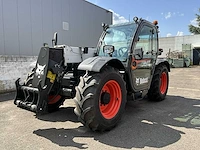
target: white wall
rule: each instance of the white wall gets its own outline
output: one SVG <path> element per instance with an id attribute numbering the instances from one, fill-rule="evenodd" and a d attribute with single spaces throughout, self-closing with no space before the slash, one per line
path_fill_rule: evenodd
<path id="1" fill-rule="evenodd" d="M 34 68 L 37 57 L 27 57 L 9 56 L 2 56 L 0 55 L 0 92 L 1 93 L 7 92 L 15 90 L 15 81 L 19 78 L 21 78 L 22 84 L 25 79 L 26 79 L 27 75 L 27 74 L 31 72 L 32 68 Z"/>
<path id="2" fill-rule="evenodd" d="M 166 55 L 169 51 L 169 49 L 172 51 L 182 51 L 182 44 L 190 44 L 194 47 L 195 46 L 200 46 L 200 34 L 198 35 L 193 35 L 183 36 L 169 37 L 159 38 L 159 48 L 162 48 L 163 50 L 163 55 L 162 53 L 161 57 L 166 57 Z"/>

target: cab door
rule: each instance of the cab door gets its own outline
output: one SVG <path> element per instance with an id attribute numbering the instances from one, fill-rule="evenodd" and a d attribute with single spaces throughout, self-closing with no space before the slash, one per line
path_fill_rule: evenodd
<path id="1" fill-rule="evenodd" d="M 139 30 L 135 38 L 135 42 L 132 47 L 133 47 L 132 63 L 131 67 L 131 71 L 133 83 L 134 90 L 136 91 L 145 90 L 149 89 L 154 68 L 156 62 L 158 47 L 157 38 L 157 30 L 153 27 L 147 24 L 148 25 L 143 25 Z"/>

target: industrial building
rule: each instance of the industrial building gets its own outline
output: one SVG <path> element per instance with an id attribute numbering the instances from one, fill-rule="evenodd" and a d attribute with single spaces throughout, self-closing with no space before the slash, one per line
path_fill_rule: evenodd
<path id="1" fill-rule="evenodd" d="M 51 47 L 51 42 L 54 32 L 58 32 L 58 44 L 64 44 L 72 46 L 83 47 L 95 47 L 101 34 L 102 30 L 101 24 L 104 23 L 108 24 L 112 24 L 112 12 L 97 6 L 88 2 L 84 0 L 11 0 L 0 0 L 0 55 L 4 55 L 33 56 L 37 56 L 41 47 L 44 43 L 48 43 Z"/>
<path id="2" fill-rule="evenodd" d="M 190 65 L 200 65 L 200 34 L 198 35 L 191 35 L 183 36 L 169 37 L 159 38 L 159 47 L 163 49 L 163 52 L 161 57 L 168 57 L 169 53 L 174 52 L 176 52 L 183 55 L 180 56 L 176 56 L 176 58 L 172 58 L 177 62 L 180 63 L 179 67 L 181 67 L 184 65 L 184 61 L 185 59 L 189 59 L 190 63 Z"/>
<path id="3" fill-rule="evenodd" d="M 102 30 L 101 24 L 103 23 L 112 24 L 112 12 L 95 5 L 84 0 L 14 0 L 10 1 L 6 0 L 0 0 L 0 55 L 5 55 L 9 56 L 13 55 L 18 56 L 37 56 L 41 46 L 45 43 L 48 43 L 51 47 L 51 42 L 54 32 L 58 32 L 58 44 L 66 44 L 70 46 L 83 47 L 95 47 L 101 34 Z M 162 57 L 166 57 L 167 53 L 175 51 L 180 51 L 184 50 L 185 54 L 191 59 L 191 64 L 198 64 L 199 59 L 200 47 L 200 35 L 187 35 L 189 36 L 168 37 L 160 38 L 160 48 L 163 48 L 164 52 L 163 51 Z"/>
<path id="4" fill-rule="evenodd" d="M 51 45 L 54 32 L 58 32 L 58 44 L 65 44 L 74 47 L 96 47 L 99 38 L 103 30 L 101 23 L 112 24 L 112 12 L 95 5 L 84 0 L 0 0 L 0 71 L 1 69 L 0 78 L 0 92 L 6 92 L 15 90 L 15 80 L 20 77 L 22 81 L 26 78 L 27 74 L 34 66 L 41 47 L 47 42 L 50 47 Z"/>

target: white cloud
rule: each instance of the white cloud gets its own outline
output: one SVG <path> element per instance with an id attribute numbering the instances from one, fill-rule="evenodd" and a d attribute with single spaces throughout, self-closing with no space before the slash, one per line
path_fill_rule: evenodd
<path id="1" fill-rule="evenodd" d="M 170 37 L 173 35 L 170 33 L 169 33 L 165 36 Z"/>
<path id="2" fill-rule="evenodd" d="M 183 32 L 179 31 L 178 31 L 176 36 L 183 36 Z"/>
<path id="3" fill-rule="evenodd" d="M 167 12 L 169 13 L 165 14 L 165 19 L 167 19 L 171 18 L 172 15 L 171 12 Z"/>
<path id="4" fill-rule="evenodd" d="M 183 36 L 185 34 L 181 31 L 178 31 L 176 35 L 177 36 Z M 167 37 L 171 37 L 174 36 L 170 33 L 169 33 L 165 36 Z"/>
<path id="5" fill-rule="evenodd" d="M 109 9 L 109 12 L 110 10 L 113 14 L 113 24 L 124 23 L 129 21 L 125 18 L 125 17 L 118 14 L 113 11 L 114 10 Z"/>
<path id="6" fill-rule="evenodd" d="M 169 18 L 178 16 L 179 17 L 183 17 L 184 15 L 184 13 L 176 12 L 171 12 L 163 13 L 162 11 L 161 15 L 162 15 L 166 18 L 164 19 L 169 19 Z"/>
<path id="7" fill-rule="evenodd" d="M 184 13 L 176 12 L 175 15 L 180 16 L 180 17 L 184 16 Z"/>
<path id="8" fill-rule="evenodd" d="M 198 23 L 196 18 L 192 20 L 190 20 L 190 24 L 192 24 L 194 26 L 198 27 Z"/>

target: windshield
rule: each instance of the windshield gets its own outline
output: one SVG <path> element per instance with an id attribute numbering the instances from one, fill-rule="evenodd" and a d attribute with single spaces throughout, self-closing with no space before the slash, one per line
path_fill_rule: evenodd
<path id="1" fill-rule="evenodd" d="M 112 57 L 115 57 L 121 60 L 121 61 L 125 61 L 128 55 L 128 51 L 130 48 L 132 39 L 137 25 L 134 23 L 126 23 L 128 24 L 118 25 L 114 25 L 109 27 L 106 31 L 106 33 L 102 40 L 101 42 L 100 40 L 99 55 L 100 56 L 109 56 L 108 54 L 103 51 L 103 46 L 107 45 L 111 45 L 114 46 L 114 50 L 115 49 L 112 55 Z"/>

